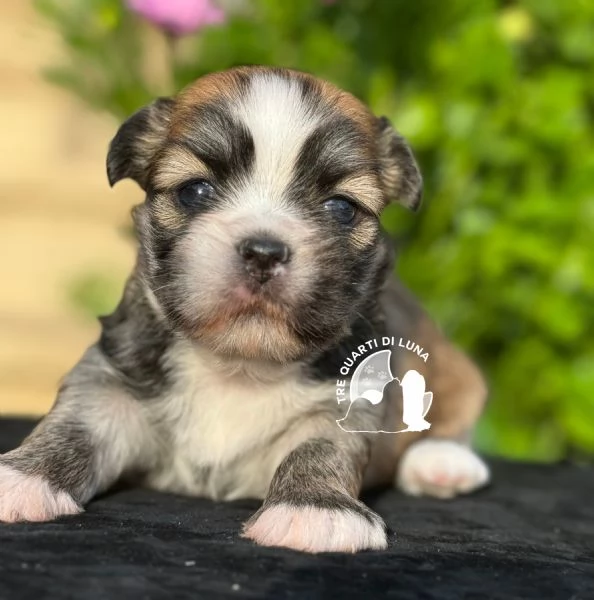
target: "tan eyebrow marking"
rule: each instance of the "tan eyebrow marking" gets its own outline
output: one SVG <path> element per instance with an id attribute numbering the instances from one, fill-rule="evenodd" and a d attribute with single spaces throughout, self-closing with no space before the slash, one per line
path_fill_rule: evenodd
<path id="1" fill-rule="evenodd" d="M 374 214 L 378 217 L 385 204 L 385 198 L 377 177 L 372 174 L 363 174 L 354 176 L 344 180 L 336 188 L 337 193 L 343 193 L 353 196 L 359 200 Z"/>
<path id="2" fill-rule="evenodd" d="M 155 189 L 166 189 L 174 187 L 183 183 L 193 177 L 208 177 L 210 172 L 206 164 L 197 157 L 188 149 L 181 146 L 172 146 L 165 149 L 159 157 L 153 171 L 151 179 Z"/>

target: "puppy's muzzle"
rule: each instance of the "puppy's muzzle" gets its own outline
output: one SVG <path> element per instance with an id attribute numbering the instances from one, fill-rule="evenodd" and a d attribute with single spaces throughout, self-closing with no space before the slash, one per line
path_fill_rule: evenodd
<path id="1" fill-rule="evenodd" d="M 263 284 L 280 272 L 280 266 L 289 262 L 291 254 L 290 249 L 286 244 L 277 239 L 269 237 L 257 237 L 243 240 L 236 248 L 245 266 L 247 273 L 260 284 Z"/>

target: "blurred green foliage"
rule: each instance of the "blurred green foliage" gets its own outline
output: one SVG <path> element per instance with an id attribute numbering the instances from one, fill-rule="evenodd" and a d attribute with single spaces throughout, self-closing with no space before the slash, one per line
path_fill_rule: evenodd
<path id="1" fill-rule="evenodd" d="M 403 241 L 398 271 L 405 282 L 420 296 L 447 333 L 475 357 L 487 373 L 493 397 L 478 432 L 478 444 L 487 451 L 520 458 L 554 460 L 564 456 L 585 457 L 594 454 L 594 84 L 594 3 L 587 0 L 521 0 L 516 2 L 488 0 L 340 0 L 336 2 L 255 0 L 234 3 L 225 26 L 209 28 L 170 45 L 172 72 L 170 80 L 151 82 L 151 51 L 146 25 L 128 12 L 119 0 L 37 0 L 37 6 L 57 27 L 67 47 L 65 63 L 48 71 L 48 76 L 92 105 L 122 118 L 163 91 L 173 92 L 203 73 L 240 64 L 260 63 L 295 67 L 328 79 L 367 101 L 378 114 L 388 115 L 416 150 L 426 181 L 426 205 L 419 215 L 410 216 L 398 207 L 389 207 L 384 218 L 385 226 Z"/>
<path id="2" fill-rule="evenodd" d="M 90 268 L 77 276 L 68 283 L 66 291 L 69 299 L 74 308 L 86 316 L 94 318 L 99 315 L 105 315 L 111 313 L 121 297 L 121 278 L 115 274 L 117 270 L 96 269 Z"/>

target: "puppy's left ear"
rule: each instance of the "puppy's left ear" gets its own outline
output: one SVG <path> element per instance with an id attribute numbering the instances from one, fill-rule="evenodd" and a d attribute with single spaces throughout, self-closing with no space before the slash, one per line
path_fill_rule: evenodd
<path id="1" fill-rule="evenodd" d="M 123 123 L 110 144 L 107 159 L 107 169 L 108 179 L 111 186 L 125 178 L 131 178 L 137 182 L 142 189 L 146 190 L 148 172 L 153 158 L 165 140 L 173 112 L 174 100 L 170 98 L 159 98 L 149 105 L 139 110 Z"/>
<path id="2" fill-rule="evenodd" d="M 378 152 L 380 163 L 380 178 L 388 198 L 396 200 L 405 206 L 415 211 L 420 207 L 422 197 L 423 183 L 419 168 L 412 152 L 406 141 L 392 126 L 389 120 L 385 117 L 377 118 L 378 133 Z"/>

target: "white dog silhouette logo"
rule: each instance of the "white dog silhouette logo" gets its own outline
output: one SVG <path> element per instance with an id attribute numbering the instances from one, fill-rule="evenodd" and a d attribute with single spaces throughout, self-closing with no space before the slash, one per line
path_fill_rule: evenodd
<path id="1" fill-rule="evenodd" d="M 367 401 L 373 405 L 377 405 L 382 401 L 385 387 L 396 380 L 402 389 L 403 399 L 403 409 L 402 420 L 406 428 L 396 431 L 377 431 L 383 433 L 421 432 L 430 428 L 430 424 L 425 418 L 431 406 L 433 398 L 433 393 L 426 390 L 425 378 L 417 371 L 413 369 L 407 371 L 401 379 L 394 377 L 390 368 L 392 350 L 385 349 L 374 353 L 364 359 L 357 367 L 351 379 L 349 391 L 350 400 L 349 407 L 345 416 L 337 421 L 338 425 L 346 432 L 363 432 L 372 433 L 376 431 L 364 431 L 348 427 L 348 419 L 351 408 L 355 402 Z"/>

